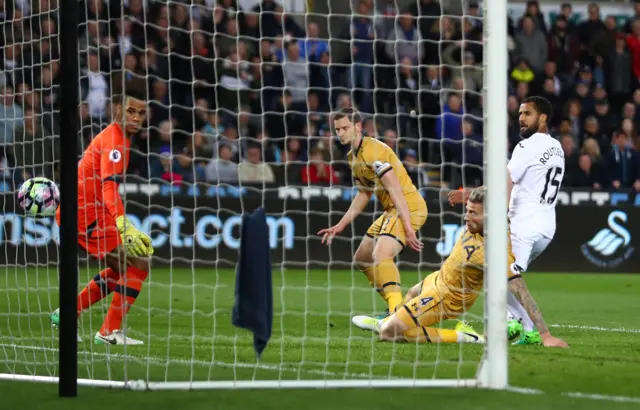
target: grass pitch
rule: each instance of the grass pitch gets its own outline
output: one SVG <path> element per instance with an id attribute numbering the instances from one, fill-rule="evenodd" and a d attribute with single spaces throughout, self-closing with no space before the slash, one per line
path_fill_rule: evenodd
<path id="1" fill-rule="evenodd" d="M 318 270 L 274 270 L 274 334 L 258 365 L 255 360 L 250 333 L 231 326 L 235 274 L 229 269 L 154 269 L 126 323 L 131 336 L 145 340 L 145 346 L 113 347 L 93 344 L 93 336 L 99 328 L 110 299 L 82 315 L 79 377 L 120 381 L 142 379 L 157 381 L 342 379 L 347 378 L 469 378 L 475 375 L 482 351 L 482 346 L 385 344 L 349 324 L 353 314 L 379 313 L 384 307 L 380 298 L 373 292 L 359 272 Z M 28 404 L 26 408 L 67 409 L 81 408 L 95 410 L 120 402 L 163 409 L 180 406 L 191 409 L 258 407 L 262 409 L 303 408 L 406 408 L 407 403 L 449 404 L 462 408 L 632 408 L 640 406 L 640 275 L 607 275 L 527 274 L 526 279 L 554 333 L 570 343 L 570 350 L 552 350 L 534 346 L 512 346 L 509 352 L 511 385 L 544 391 L 545 396 L 468 389 L 444 390 L 437 389 L 297 391 L 135 392 L 82 388 L 78 400 L 56 400 L 56 386 L 14 382 L 0 382 L 4 403 Z M 0 372 L 57 376 L 56 332 L 49 326 L 49 313 L 58 306 L 56 269 L 13 269 L 0 273 Z M 608 396 L 605 401 L 566 396 L 572 392 Z M 403 282 L 408 286 L 418 281 L 418 272 L 403 272 Z M 483 303 L 479 299 L 469 318 L 479 320 Z M 81 271 L 82 286 L 96 272 Z M 623 403 L 613 402 L 611 396 L 632 397 Z"/>

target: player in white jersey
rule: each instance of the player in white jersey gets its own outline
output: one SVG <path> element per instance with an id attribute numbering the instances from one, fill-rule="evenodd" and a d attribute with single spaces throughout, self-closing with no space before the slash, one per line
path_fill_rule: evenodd
<path id="1" fill-rule="evenodd" d="M 515 147 L 508 165 L 507 191 L 509 196 L 509 216 L 512 247 L 516 260 L 516 268 L 523 273 L 527 270 L 531 262 L 543 252 L 552 240 L 556 230 L 555 207 L 564 174 L 565 164 L 564 153 L 559 142 L 548 134 L 548 122 L 553 108 L 546 98 L 534 96 L 524 99 L 520 104 L 519 118 L 522 141 Z M 536 306 L 534 317 L 530 317 L 526 310 L 514 295 L 514 291 L 510 288 L 508 300 L 509 334 L 510 340 L 520 336 L 515 344 L 543 344 L 547 346 L 555 346 L 566 347 L 566 343 L 552 336 Z M 452 191 L 449 195 L 449 200 L 452 205 L 465 201 L 470 190 Z"/>
<path id="2" fill-rule="evenodd" d="M 529 97 L 521 103 L 519 114 L 522 141 L 517 144 L 513 151 L 511 160 L 507 163 L 512 185 L 508 213 L 510 224 L 512 245 L 518 267 L 522 272 L 527 271 L 529 264 L 544 251 L 553 238 L 556 227 L 555 208 L 565 169 L 564 153 L 559 141 L 548 134 L 547 122 L 551 109 L 549 101 L 541 97 Z"/>

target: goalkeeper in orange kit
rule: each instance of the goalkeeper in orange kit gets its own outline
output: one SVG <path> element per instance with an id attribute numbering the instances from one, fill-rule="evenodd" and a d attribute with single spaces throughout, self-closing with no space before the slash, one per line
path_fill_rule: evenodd
<path id="1" fill-rule="evenodd" d="M 143 341 L 127 337 L 122 327 L 122 321 L 135 301 L 150 270 L 150 257 L 153 253 L 150 238 L 135 227 L 126 217 L 123 203 L 118 191 L 118 179 L 123 176 L 128 166 L 131 137 L 139 132 L 146 117 L 146 103 L 143 97 L 127 93 L 114 102 L 115 118 L 111 124 L 95 137 L 84 152 L 78 168 L 78 242 L 85 251 L 97 259 L 104 261 L 106 268 L 95 276 L 80 293 L 77 298 L 77 315 L 113 292 L 113 298 L 101 328 L 96 334 L 94 340 L 96 344 L 143 344 Z M 51 315 L 52 323 L 56 328 L 59 324 L 59 311 L 55 310 Z M 55 218 L 60 225 L 60 208 Z"/>

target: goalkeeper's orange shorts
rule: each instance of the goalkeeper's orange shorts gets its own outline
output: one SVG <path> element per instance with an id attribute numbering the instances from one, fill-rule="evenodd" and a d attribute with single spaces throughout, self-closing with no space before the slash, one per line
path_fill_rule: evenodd
<path id="1" fill-rule="evenodd" d="M 121 237 L 114 220 L 106 209 L 98 210 L 98 212 L 81 212 L 81 208 L 79 205 L 78 214 L 78 244 L 89 254 L 98 259 L 102 259 L 122 244 Z M 60 226 L 60 208 L 58 208 L 56 215 L 56 221 Z"/>

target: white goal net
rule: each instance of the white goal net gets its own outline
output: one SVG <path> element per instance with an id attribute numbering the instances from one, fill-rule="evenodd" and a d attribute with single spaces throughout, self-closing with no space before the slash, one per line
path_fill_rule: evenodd
<path id="1" fill-rule="evenodd" d="M 156 387 L 231 387 L 411 385 L 474 386 L 485 349 L 481 345 L 385 343 L 351 325 L 351 316 L 383 314 L 387 306 L 353 262 L 353 255 L 369 226 L 382 212 L 374 199 L 363 214 L 327 248 L 315 233 L 338 222 L 356 195 L 344 148 L 335 137 L 331 112 L 350 106 L 357 107 L 364 117 L 364 133 L 393 147 L 427 202 L 430 214 L 419 234 L 425 249 L 419 253 L 406 249 L 397 259 L 404 292 L 441 266 L 464 225 L 460 208 L 452 208 L 445 202 L 446 191 L 483 183 L 484 54 L 482 13 L 476 2 L 421 0 L 281 2 L 277 0 L 169 0 L 81 1 L 78 31 L 80 71 L 79 139 L 82 149 L 112 120 L 112 93 L 122 80 L 148 97 L 148 117 L 142 131 L 133 137 L 127 174 L 119 186 L 130 220 L 152 238 L 155 252 L 150 273 L 123 324 L 128 336 L 143 341 L 145 345 L 107 346 L 94 343 L 112 301 L 110 294 L 79 315 L 79 376 L 85 384 L 124 386 L 126 382 L 142 380 Z M 0 10 L 3 66 L 0 72 L 0 169 L 3 189 L 0 270 L 0 372 L 2 377 L 53 380 L 58 374 L 58 335 L 49 320 L 58 305 L 58 227 L 54 219 L 28 219 L 15 201 L 15 193 L 24 179 L 40 175 L 59 181 L 59 110 L 61 105 L 59 83 L 58 0 L 18 0 L 0 3 L 10 7 Z M 273 334 L 260 360 L 256 360 L 250 333 L 231 325 L 242 213 L 265 207 L 273 265 Z M 105 268 L 104 263 L 80 253 L 80 290 Z M 480 299 L 465 317 L 482 332 L 484 307 Z"/>

